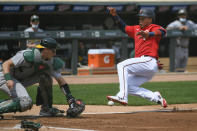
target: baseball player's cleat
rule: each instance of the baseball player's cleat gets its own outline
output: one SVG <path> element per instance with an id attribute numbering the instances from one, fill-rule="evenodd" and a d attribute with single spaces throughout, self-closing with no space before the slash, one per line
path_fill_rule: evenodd
<path id="1" fill-rule="evenodd" d="M 107 99 L 114 102 L 117 102 L 123 105 L 128 105 L 128 104 L 127 100 L 124 99 L 117 96 L 107 96 Z"/>
<path id="2" fill-rule="evenodd" d="M 57 117 L 64 116 L 65 111 L 57 109 L 58 108 L 53 107 L 51 108 L 46 108 L 48 109 L 41 108 L 39 116 L 40 114 L 40 116 L 51 117 Z"/>
<path id="3" fill-rule="evenodd" d="M 165 108 L 167 107 L 167 101 L 165 99 L 164 97 L 161 103 L 161 106 Z"/>
<path id="4" fill-rule="evenodd" d="M 168 107 L 167 106 L 167 100 L 166 102 L 165 98 L 162 97 L 160 93 L 160 91 L 159 93 L 158 91 L 154 93 L 157 95 L 158 95 L 159 101 L 157 103 L 159 104 L 164 108 Z"/>

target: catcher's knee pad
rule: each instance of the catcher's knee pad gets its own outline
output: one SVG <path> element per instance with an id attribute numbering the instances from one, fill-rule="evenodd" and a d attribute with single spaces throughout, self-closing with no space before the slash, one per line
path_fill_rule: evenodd
<path id="1" fill-rule="evenodd" d="M 33 105 L 32 99 L 29 97 L 21 97 L 20 99 L 19 97 L 20 103 L 21 112 L 31 109 Z"/>
<path id="2" fill-rule="evenodd" d="M 17 112 L 18 111 L 22 112 L 32 108 L 33 102 L 32 104 L 32 99 L 29 97 L 23 97 L 19 98 L 15 98 L 11 100 L 6 100 L 1 102 L 0 105 L 0 114 L 5 113 Z"/>
<path id="3" fill-rule="evenodd" d="M 15 99 L 11 100 L 7 100 L 1 101 L 0 106 L 0 114 L 7 113 L 15 112 L 20 111 L 21 111 L 20 108 L 20 100 L 18 99 Z"/>

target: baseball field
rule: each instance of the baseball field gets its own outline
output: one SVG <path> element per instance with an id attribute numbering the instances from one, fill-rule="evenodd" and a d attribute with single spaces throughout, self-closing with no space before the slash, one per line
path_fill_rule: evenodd
<path id="1" fill-rule="evenodd" d="M 56 117 L 38 117 L 40 107 L 34 106 L 31 110 L 21 113 L 10 113 L 4 115 L 5 119 L 0 120 L 0 130 L 24 130 L 20 128 L 20 122 L 25 119 L 30 121 L 37 122 L 43 125 L 39 130 L 63 130 L 68 131 L 77 130 L 81 131 L 86 130 L 94 130 L 117 131 L 121 130 L 124 131 L 186 131 L 193 131 L 197 130 L 196 121 L 197 123 L 197 73 L 183 73 L 177 74 L 170 73 L 166 74 L 158 74 L 149 82 L 142 85 L 142 87 L 147 88 L 153 91 L 160 91 L 161 93 L 166 99 L 169 105 L 165 110 L 159 105 L 153 103 L 138 97 L 129 96 L 129 106 L 123 106 L 116 104 L 113 106 L 108 106 L 106 96 L 109 95 L 114 95 L 119 91 L 119 87 L 117 75 L 93 76 L 65 76 L 65 78 L 70 84 L 71 90 L 74 96 L 83 100 L 86 104 L 86 108 L 83 114 L 79 118 Z M 53 96 L 53 102 L 59 109 L 67 110 L 68 108 L 65 97 L 54 81 Z M 35 104 L 36 90 L 36 85 L 27 89 Z M 0 92 L 0 99 L 4 99 L 8 97 L 2 92 Z"/>

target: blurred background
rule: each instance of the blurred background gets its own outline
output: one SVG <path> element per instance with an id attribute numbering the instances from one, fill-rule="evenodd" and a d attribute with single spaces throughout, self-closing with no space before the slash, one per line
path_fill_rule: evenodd
<path id="1" fill-rule="evenodd" d="M 197 0 L 184 1 L 182 0 L 125 0 L 91 0 L 93 1 L 85 0 L 58 0 L 54 1 L 48 0 L 42 0 L 38 1 L 34 0 L 8 0 L 10 1 L 2 0 L 0 2 L 0 58 L 4 61 L 14 55 L 18 51 L 25 48 L 25 44 L 28 39 L 33 38 L 40 39 L 46 37 L 53 37 L 60 43 L 60 47 L 57 52 L 57 56 L 61 57 L 66 63 L 65 74 L 72 74 L 85 75 L 89 74 L 93 67 L 89 66 L 93 63 L 87 63 L 91 56 L 88 57 L 88 53 L 89 49 L 114 49 L 114 57 L 112 66 L 99 66 L 94 68 L 96 74 L 111 74 L 116 73 L 115 64 L 132 56 L 132 52 L 134 48 L 133 40 L 120 31 L 118 27 L 114 22 L 112 18 L 107 12 L 106 7 L 109 6 L 116 8 L 120 17 L 129 25 L 133 25 L 138 24 L 138 19 L 136 15 L 139 10 L 143 8 L 148 8 L 154 10 L 156 15 L 155 23 L 166 28 L 168 24 L 177 19 L 177 14 L 180 9 L 185 9 L 187 12 L 187 19 L 192 20 L 195 24 L 197 21 Z M 162 72 L 172 72 L 176 71 L 174 66 L 175 56 L 174 57 L 175 52 L 173 48 L 170 44 L 175 44 L 172 39 L 179 37 L 185 37 L 189 38 L 189 44 L 188 48 L 189 52 L 189 58 L 186 69 L 182 72 L 197 72 L 197 50 L 196 52 L 197 46 L 197 32 L 193 30 L 188 32 L 178 31 L 172 32 L 163 39 L 161 40 L 160 45 L 159 54 L 161 58 L 160 61 L 164 64 L 164 68 Z M 33 14 L 39 16 L 39 28 L 45 30 L 37 35 L 33 33 L 24 33 L 24 30 L 31 26 L 30 23 L 30 19 Z M 102 54 L 106 54 L 105 50 L 100 53 Z"/>

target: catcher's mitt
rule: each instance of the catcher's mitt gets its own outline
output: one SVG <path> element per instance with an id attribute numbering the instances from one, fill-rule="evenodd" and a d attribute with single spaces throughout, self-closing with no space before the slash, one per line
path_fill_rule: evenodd
<path id="1" fill-rule="evenodd" d="M 85 103 L 82 101 L 78 99 L 76 100 L 74 100 L 71 104 L 70 102 L 69 107 L 67 111 L 67 117 L 71 117 L 74 118 L 79 116 L 85 109 Z"/>
<path id="2" fill-rule="evenodd" d="M 30 131 L 28 129 L 32 130 L 33 131 L 38 131 L 40 127 L 41 129 L 42 125 L 39 123 L 31 122 L 33 121 L 22 120 L 21 123 L 21 128 L 25 128 L 25 131 L 28 130 L 26 131 Z"/>

